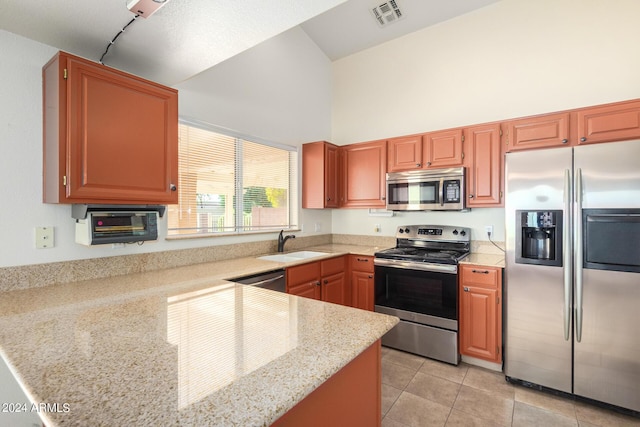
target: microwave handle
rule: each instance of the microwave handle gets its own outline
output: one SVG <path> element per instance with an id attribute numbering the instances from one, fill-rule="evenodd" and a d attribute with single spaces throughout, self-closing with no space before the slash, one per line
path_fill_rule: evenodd
<path id="1" fill-rule="evenodd" d="M 440 178 L 440 205 L 443 206 L 444 206 L 444 178 Z"/>

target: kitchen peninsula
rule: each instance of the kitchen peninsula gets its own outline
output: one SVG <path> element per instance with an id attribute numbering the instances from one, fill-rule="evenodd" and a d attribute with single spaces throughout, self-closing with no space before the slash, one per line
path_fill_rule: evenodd
<path id="1" fill-rule="evenodd" d="M 39 413 L 46 425 L 216 425 L 267 426 L 303 407 L 304 402 L 365 357 L 369 366 L 376 366 L 378 397 L 380 384 L 380 337 L 398 322 L 394 317 L 228 282 L 223 279 L 248 268 L 264 268 L 265 262 L 257 267 L 255 258 L 244 258 L 128 275 L 5 292 L 0 299 L 0 353 L 34 404 L 48 403 L 50 411 Z M 366 409 L 379 418 L 379 404 Z M 353 408 L 362 409 L 354 400 Z"/>

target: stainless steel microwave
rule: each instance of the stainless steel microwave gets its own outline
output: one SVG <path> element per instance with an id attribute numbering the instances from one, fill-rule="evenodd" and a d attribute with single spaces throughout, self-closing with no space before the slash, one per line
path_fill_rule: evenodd
<path id="1" fill-rule="evenodd" d="M 387 209 L 398 211 L 441 210 L 459 211 L 466 210 L 465 195 L 465 167 L 387 173 Z"/>

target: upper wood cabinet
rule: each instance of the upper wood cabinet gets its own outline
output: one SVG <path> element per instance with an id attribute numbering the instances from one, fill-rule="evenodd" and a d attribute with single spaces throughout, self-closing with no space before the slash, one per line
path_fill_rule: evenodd
<path id="1" fill-rule="evenodd" d="M 501 140 L 501 129 L 499 124 L 487 124 L 466 128 L 465 132 L 468 150 L 468 155 L 465 159 L 467 170 L 466 182 L 467 186 L 467 207 L 498 206 L 503 205 L 504 179 L 504 164 Z"/>
<path id="2" fill-rule="evenodd" d="M 423 140 L 422 135 L 411 136 L 391 139 L 387 141 L 387 155 L 388 159 L 387 172 L 393 172 L 404 171 L 418 169 L 422 167 Z"/>
<path id="3" fill-rule="evenodd" d="M 388 161 L 387 171 L 392 172 L 436 168 L 463 166 L 463 145 L 464 137 L 462 128 L 454 129 L 398 138 L 394 138 L 387 141 Z"/>
<path id="4" fill-rule="evenodd" d="M 427 133 L 423 137 L 424 144 L 423 149 L 423 168 L 439 168 L 463 166 L 463 146 L 464 138 L 462 128 L 443 131 Z"/>
<path id="5" fill-rule="evenodd" d="M 47 203 L 142 204 L 176 204 L 178 200 L 178 94 L 175 90 L 60 51 L 43 68 L 44 134 L 44 183 L 43 200 Z"/>
<path id="6" fill-rule="evenodd" d="M 570 145 L 570 127 L 571 117 L 570 113 L 558 113 L 509 121 L 506 124 L 506 132 L 505 139 L 506 151 L 514 151 L 531 149 L 556 147 L 566 145 Z"/>
<path id="7" fill-rule="evenodd" d="M 302 152 L 303 163 L 302 172 L 302 208 L 336 208 L 339 206 L 338 189 L 338 147 L 327 142 L 321 141 L 302 145 Z"/>
<path id="8" fill-rule="evenodd" d="M 577 143 L 581 145 L 586 144 L 617 141 L 640 138 L 640 101 L 623 102 L 593 107 L 578 110 L 577 115 L 578 139 Z"/>
<path id="9" fill-rule="evenodd" d="M 341 147 L 344 159 L 342 167 L 343 171 L 342 183 L 344 199 L 342 206 L 347 207 L 370 208 L 382 208 L 386 206 L 386 179 L 387 151 L 386 140 L 355 144 Z"/>

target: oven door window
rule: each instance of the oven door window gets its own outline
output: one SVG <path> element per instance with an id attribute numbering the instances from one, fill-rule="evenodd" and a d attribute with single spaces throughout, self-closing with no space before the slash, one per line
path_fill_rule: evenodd
<path id="1" fill-rule="evenodd" d="M 583 214 L 584 256 L 583 260 L 585 268 L 594 269 L 633 272 L 640 272 L 640 223 L 640 209 L 584 209 Z"/>
<path id="2" fill-rule="evenodd" d="M 381 306 L 438 317 L 457 320 L 457 275 L 453 274 L 421 271 L 399 268 L 375 266 L 375 304 Z"/>

